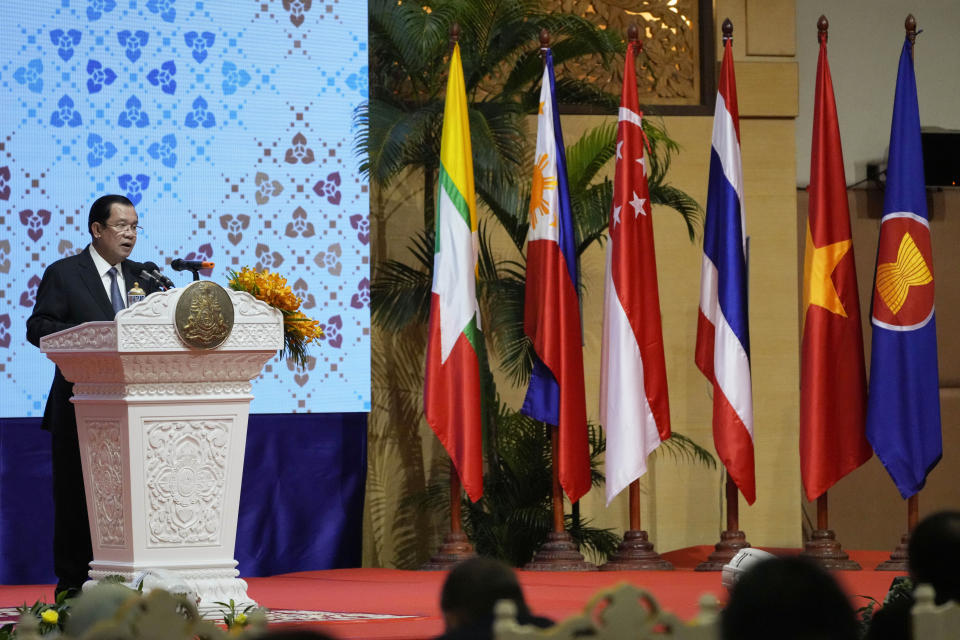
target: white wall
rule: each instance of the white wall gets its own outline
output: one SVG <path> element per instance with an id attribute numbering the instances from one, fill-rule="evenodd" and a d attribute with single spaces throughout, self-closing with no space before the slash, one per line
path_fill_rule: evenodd
<path id="1" fill-rule="evenodd" d="M 905 34 L 903 22 L 909 12 L 915 16 L 920 34 L 916 40 L 915 58 L 921 125 L 960 130 L 960 1 L 950 0 L 797 0 L 797 56 L 799 72 L 799 116 L 796 123 L 797 184 L 804 187 L 809 183 L 810 151 L 815 79 L 818 51 L 816 22 L 822 13 L 830 20 L 828 55 L 835 91 L 848 185 L 865 178 L 867 162 L 886 162 L 898 61 Z"/>

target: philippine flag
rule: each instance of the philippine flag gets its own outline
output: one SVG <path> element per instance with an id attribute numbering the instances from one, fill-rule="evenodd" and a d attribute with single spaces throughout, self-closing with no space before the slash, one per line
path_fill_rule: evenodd
<path id="1" fill-rule="evenodd" d="M 580 309 L 577 285 L 576 249 L 560 121 L 555 98 L 552 54 L 546 49 L 538 118 L 538 128 L 530 207 L 530 225 L 528 233 L 524 328 L 535 349 L 534 366 L 522 413 L 557 427 L 557 464 L 560 483 L 570 500 L 575 502 L 591 488 L 591 475 L 587 432 Z"/>
<path id="2" fill-rule="evenodd" d="M 739 122 L 731 40 L 725 42 L 712 136 L 712 148 L 704 236 L 695 363 L 713 385 L 713 430 L 715 447 L 730 476 L 750 505 L 756 498 L 754 460 L 752 394 L 748 324 L 746 242 L 743 208 L 743 190 Z"/>

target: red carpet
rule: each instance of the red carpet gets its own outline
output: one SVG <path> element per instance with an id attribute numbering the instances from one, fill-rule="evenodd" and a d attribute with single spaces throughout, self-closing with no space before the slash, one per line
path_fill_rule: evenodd
<path id="1" fill-rule="evenodd" d="M 277 611 L 274 625 L 311 617 L 306 612 L 328 612 L 334 614 L 381 614 L 406 617 L 378 619 L 358 619 L 354 616 L 313 615 L 324 620 L 295 623 L 317 625 L 338 638 L 387 638 L 406 639 L 429 638 L 443 631 L 439 608 L 439 594 L 445 573 L 373 569 L 343 569 L 294 573 L 266 578 L 249 578 L 249 595 L 263 606 Z M 710 592 L 723 602 L 726 598 L 718 573 L 698 573 L 691 570 L 713 549 L 704 545 L 663 554 L 679 569 L 672 572 L 616 572 L 564 573 L 518 572 L 532 610 L 536 613 L 558 620 L 580 611 L 591 595 L 601 588 L 626 581 L 651 591 L 662 607 L 687 620 L 695 614 L 699 596 Z M 896 573 L 872 571 L 872 567 L 889 557 L 889 552 L 849 552 L 866 570 L 857 572 L 839 572 L 835 574 L 857 609 L 867 601 L 856 596 L 870 596 L 882 601 Z M 51 602 L 53 589 L 51 585 L 29 586 L 0 586 L 0 607 L 7 608 L 41 599 Z M 777 549 L 778 555 L 797 552 Z"/>

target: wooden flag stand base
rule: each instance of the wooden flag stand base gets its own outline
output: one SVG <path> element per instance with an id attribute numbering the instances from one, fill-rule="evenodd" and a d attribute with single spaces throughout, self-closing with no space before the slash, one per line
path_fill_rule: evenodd
<path id="1" fill-rule="evenodd" d="M 810 559 L 826 569 L 833 570 L 860 570 L 863 568 L 858 563 L 849 559 L 849 555 L 842 550 L 842 546 L 835 538 L 835 531 L 828 529 L 816 529 L 811 534 L 811 539 L 805 543 L 804 551 L 799 555 Z"/>
<path id="2" fill-rule="evenodd" d="M 694 570 L 699 571 L 721 571 L 724 565 L 728 563 L 741 549 L 752 546 L 747 542 L 744 531 L 739 530 L 738 517 L 739 497 L 737 488 L 731 477 L 727 473 L 726 484 L 727 530 L 721 532 L 721 539 L 715 546 L 715 550 L 710 555 L 707 561 L 700 563 Z"/>
<path id="3" fill-rule="evenodd" d="M 596 571 L 598 567 L 584 559 L 572 537 L 567 531 L 553 531 L 548 534 L 548 540 L 536 552 L 532 561 L 526 564 L 523 569 L 529 571 Z"/>
<path id="4" fill-rule="evenodd" d="M 451 531 L 446 535 L 440 548 L 421 569 L 425 571 L 437 571 L 448 570 L 462 561 L 477 556 L 466 535 L 461 531 Z"/>
<path id="5" fill-rule="evenodd" d="M 891 554 L 889 559 L 879 564 L 875 569 L 878 571 L 887 571 L 908 572 L 908 545 L 911 533 L 916 526 L 918 521 L 918 494 L 915 494 L 907 500 L 908 518 L 908 532 L 902 536 L 899 544 Z"/>
<path id="6" fill-rule="evenodd" d="M 450 498 L 451 527 L 440 548 L 421 569 L 425 571 L 435 571 L 448 570 L 462 561 L 477 556 L 461 526 L 460 480 L 451 461 Z"/>
<path id="7" fill-rule="evenodd" d="M 674 566 L 654 551 L 654 545 L 649 541 L 647 531 L 641 530 L 640 513 L 639 479 L 629 485 L 630 511 L 630 530 L 625 532 L 624 537 L 617 550 L 605 564 L 600 567 L 600 571 L 651 570 L 661 570 L 666 571 L 673 570 Z"/>
<path id="8" fill-rule="evenodd" d="M 827 570 L 860 570 L 863 568 L 857 563 L 849 559 L 849 555 L 842 550 L 842 546 L 836 539 L 835 532 L 828 527 L 828 506 L 827 493 L 825 492 L 817 500 L 817 529 L 811 533 L 811 539 L 806 542 L 804 550 L 799 556 L 812 560 Z"/>
<path id="9" fill-rule="evenodd" d="M 598 567 L 584 559 L 570 533 L 565 530 L 562 491 L 559 479 L 559 471 L 558 428 L 550 425 L 552 462 L 553 469 L 552 478 L 553 531 L 549 532 L 547 541 L 536 552 L 533 559 L 522 568 L 528 571 L 596 571 Z"/>
<path id="10" fill-rule="evenodd" d="M 909 534 L 903 534 L 899 544 L 891 554 L 889 559 L 879 564 L 874 570 L 885 571 L 908 572 L 908 552 Z"/>

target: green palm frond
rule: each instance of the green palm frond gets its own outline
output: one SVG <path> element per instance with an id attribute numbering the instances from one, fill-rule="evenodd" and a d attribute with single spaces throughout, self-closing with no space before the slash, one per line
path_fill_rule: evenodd
<path id="1" fill-rule="evenodd" d="M 531 85 L 538 86 L 543 73 L 543 65 L 539 49 L 539 34 L 541 29 L 547 29 L 551 36 L 551 50 L 556 68 L 567 62 L 592 54 L 599 54 L 606 61 L 624 48 L 619 35 L 611 31 L 598 29 L 595 24 L 578 16 L 568 14 L 539 12 L 526 22 L 523 32 L 526 39 L 526 50 L 518 56 L 503 86 L 505 92 L 517 94 L 526 92 Z"/>
<path id="2" fill-rule="evenodd" d="M 557 99 L 561 105 L 594 107 L 599 111 L 612 115 L 616 114 L 619 106 L 620 96 L 606 92 L 594 86 L 587 81 L 569 77 L 561 77 L 556 80 Z"/>
<path id="3" fill-rule="evenodd" d="M 651 203 L 666 206 L 680 213 L 687 228 L 688 235 L 691 241 L 695 240 L 697 230 L 701 228 L 703 223 L 703 209 L 690 195 L 671 185 L 659 185 L 656 191 L 651 190 Z"/>
<path id="4" fill-rule="evenodd" d="M 355 145 L 365 156 L 361 169 L 371 180 L 385 189 L 396 176 L 409 166 L 423 166 L 423 149 L 434 134 L 431 128 L 436 125 L 435 118 L 439 105 L 429 105 L 418 111 L 411 112 L 385 101 L 372 99 L 367 104 L 359 116 Z"/>
<path id="5" fill-rule="evenodd" d="M 478 174 L 475 184 L 478 197 L 507 233 L 517 251 L 522 252 L 526 239 L 529 223 L 529 219 L 527 214 L 530 197 L 530 183 L 526 182 L 490 179 L 484 179 Z M 527 168 L 533 166 L 532 161 L 526 161 Z M 518 172 L 523 172 L 525 168 L 520 168 Z"/>
<path id="6" fill-rule="evenodd" d="M 377 89 L 374 94 L 394 95 L 401 88 L 409 95 L 421 94 L 433 98 L 442 87 L 441 78 L 432 68 L 440 62 L 448 49 L 449 29 L 456 9 L 445 2 L 438 3 L 436 9 L 428 12 L 416 3 L 410 2 L 400 4 L 393 0 L 370 0 L 368 4 L 368 25 L 371 50 L 371 87 Z"/>
<path id="7" fill-rule="evenodd" d="M 383 261 L 375 275 L 371 288 L 371 308 L 372 320 L 386 330 L 398 331 L 413 323 L 425 324 L 429 319 L 433 258 L 433 233 L 420 233 L 413 237 L 409 250 L 414 259 L 415 266 L 396 260 Z"/>
<path id="8" fill-rule="evenodd" d="M 592 185 L 585 190 L 571 197 L 578 242 L 577 249 L 578 256 L 583 254 L 594 242 L 602 243 L 605 238 L 609 220 L 609 216 L 613 195 L 613 182 L 605 178 L 602 182 Z"/>
<path id="9" fill-rule="evenodd" d="M 498 264 L 498 279 L 480 283 L 481 291 L 481 309 L 486 319 L 489 337 L 500 360 L 501 369 L 505 372 L 513 386 L 526 386 L 532 368 L 534 351 L 531 342 L 524 332 L 523 321 L 525 306 L 525 270 L 521 263 L 510 261 L 503 261 Z"/>
<path id="10" fill-rule="evenodd" d="M 608 557 L 616 551 L 621 540 L 620 536 L 611 528 L 598 528 L 591 525 L 591 520 L 584 520 L 576 521 L 571 515 L 565 517 L 567 521 L 567 529 L 582 552 L 585 551 L 586 559 L 599 565 L 605 562 Z"/>
<path id="11" fill-rule="evenodd" d="M 530 155 L 525 140 L 517 131 L 517 122 L 522 116 L 519 105 L 513 102 L 489 101 L 474 104 L 469 110 L 472 154 L 476 182 L 484 184 L 485 190 L 492 187 L 494 183 L 517 175 L 521 167 L 528 166 L 527 159 Z"/>
<path id="12" fill-rule="evenodd" d="M 717 462 L 715 456 L 708 450 L 698 444 L 689 437 L 677 432 L 673 431 L 670 438 L 664 440 L 654 453 L 655 456 L 669 455 L 673 460 L 693 462 L 700 464 L 712 469 L 717 469 Z"/>
<path id="13" fill-rule="evenodd" d="M 571 193 L 584 190 L 589 187 L 600 171 L 616 153 L 617 122 L 613 121 L 598 126 L 588 131 L 573 143 L 566 147 L 567 172 Z"/>

